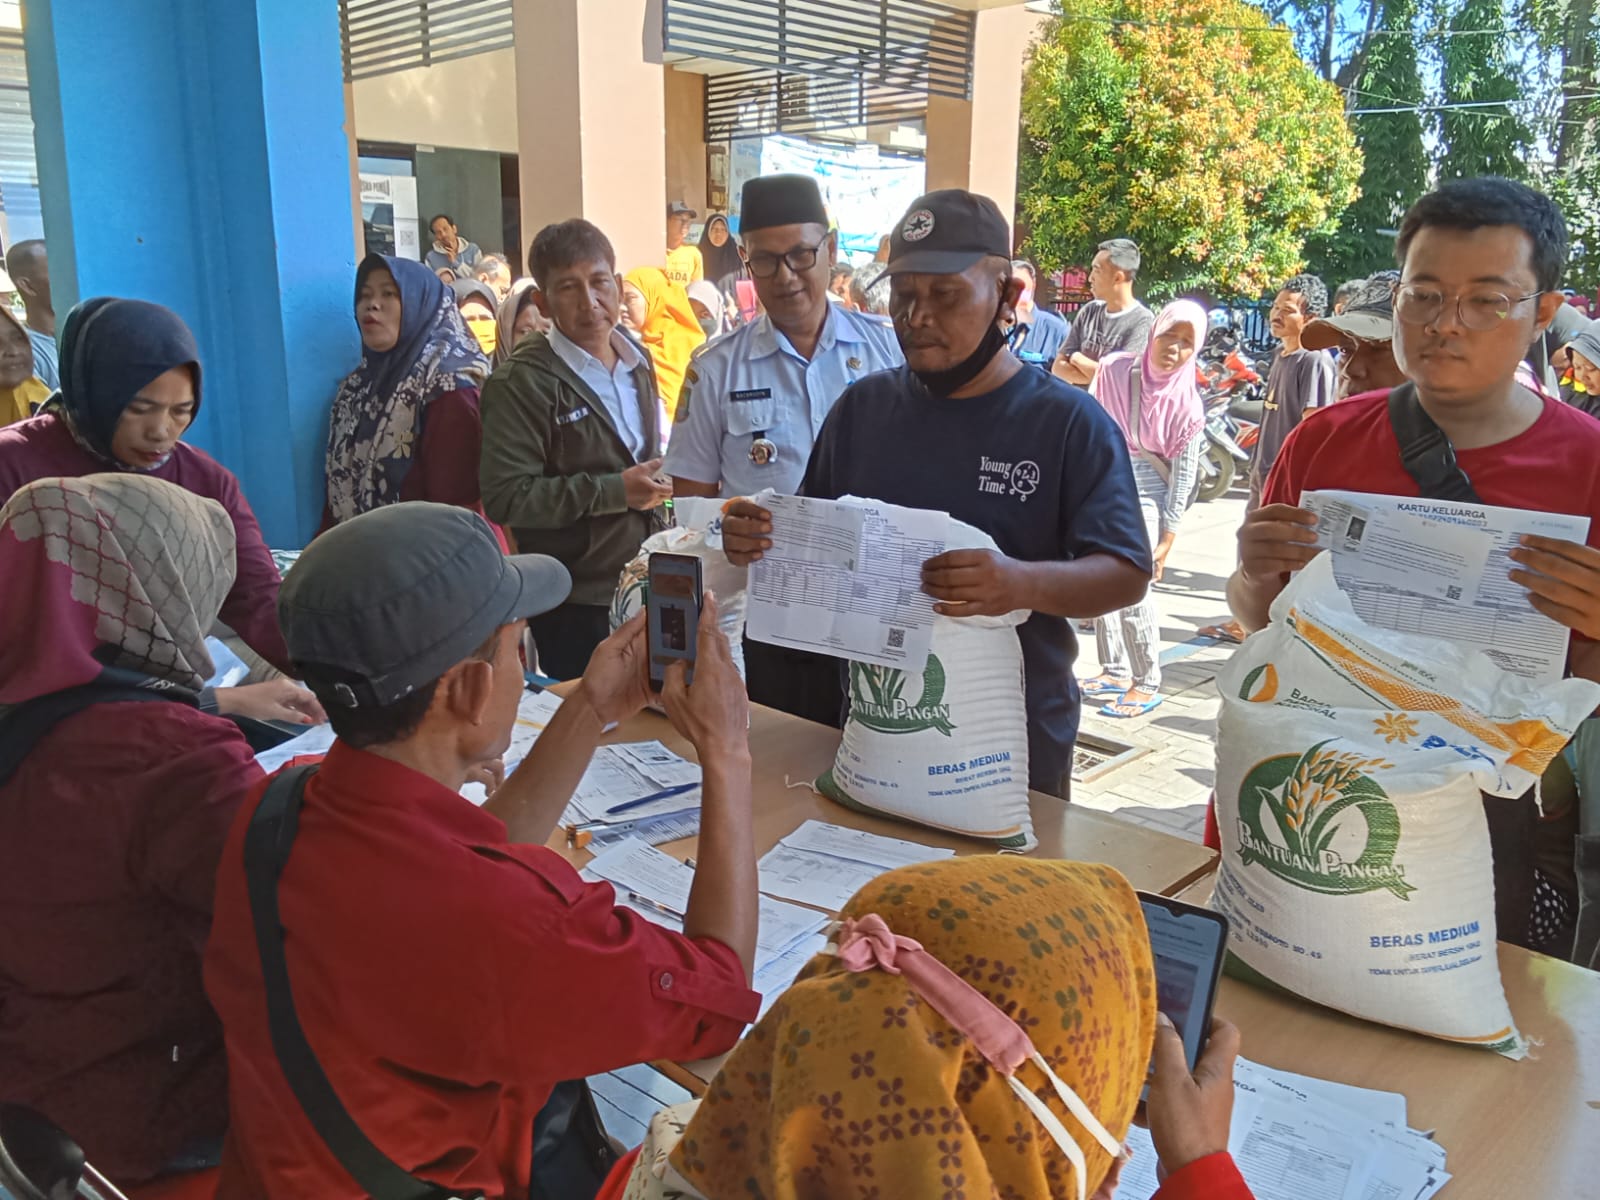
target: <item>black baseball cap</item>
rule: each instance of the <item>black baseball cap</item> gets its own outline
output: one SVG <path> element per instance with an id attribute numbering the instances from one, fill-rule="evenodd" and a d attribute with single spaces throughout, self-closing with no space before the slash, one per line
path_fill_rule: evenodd
<path id="1" fill-rule="evenodd" d="M 433 681 L 475 652 L 501 626 L 549 611 L 563 602 L 571 591 L 571 577 L 561 562 L 543 555 L 506 556 L 484 518 L 454 505 L 414 501 L 374 509 L 337 526 L 313 540 L 289 571 L 279 592 L 278 615 L 291 660 L 305 671 L 320 700 L 347 708 L 387 706 Z M 318 678 L 316 666 L 332 667 L 342 674 L 338 680 Z"/>
<path id="2" fill-rule="evenodd" d="M 904 273 L 957 274 L 986 256 L 994 256 L 1010 261 L 1012 256 L 1010 228 L 996 204 L 987 197 L 961 189 L 941 189 L 916 199 L 891 234 L 886 276 Z"/>

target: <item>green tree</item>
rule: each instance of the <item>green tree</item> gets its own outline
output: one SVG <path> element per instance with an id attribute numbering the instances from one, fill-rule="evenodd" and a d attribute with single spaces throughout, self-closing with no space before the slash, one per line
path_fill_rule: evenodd
<path id="1" fill-rule="evenodd" d="M 1448 17 L 1448 36 L 1442 42 L 1440 76 L 1443 107 L 1439 111 L 1437 162 L 1441 179 L 1494 175 L 1524 179 L 1536 151 L 1537 137 L 1518 110 L 1527 81 L 1512 58 L 1510 41 L 1504 33 L 1483 32 L 1505 28 L 1505 16 L 1501 0 L 1466 0 Z M 1452 104 L 1503 102 L 1506 107 L 1452 108 Z"/>
<path id="2" fill-rule="evenodd" d="M 1144 252 L 1142 276 L 1157 294 L 1204 288 L 1230 294 L 1261 293 L 1300 268 L 1306 236 L 1329 227 L 1353 197 L 1360 163 L 1337 90 L 1298 57 L 1288 32 L 1244 0 L 1064 0 L 1061 13 L 1047 23 L 1029 58 L 1023 85 L 1019 209 L 1031 252 L 1047 269 L 1088 262 L 1098 242 L 1112 236 L 1132 236 Z"/>
<path id="3" fill-rule="evenodd" d="M 1403 213 L 1428 187 L 1429 161 L 1423 138 L 1424 88 L 1418 61 L 1416 0 L 1384 0 L 1378 33 L 1368 40 L 1361 70 L 1353 91 L 1354 109 L 1351 124 L 1363 157 L 1359 199 L 1345 210 L 1336 230 L 1307 248 L 1312 268 L 1330 282 L 1360 277 L 1393 265 L 1394 231 Z"/>

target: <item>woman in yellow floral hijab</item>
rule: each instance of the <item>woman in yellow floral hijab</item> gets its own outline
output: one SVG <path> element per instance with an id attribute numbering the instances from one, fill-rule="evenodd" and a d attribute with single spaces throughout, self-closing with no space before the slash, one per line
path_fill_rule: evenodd
<path id="1" fill-rule="evenodd" d="M 1120 874 L 1103 865 L 976 855 L 892 871 L 860 891 L 846 907 L 841 956 L 819 955 L 736 1049 L 711 1086 L 670 1159 L 677 1176 L 705 1197 L 762 1197 L 766 1200 L 1076 1197 L 1099 1188 L 1115 1156 L 1089 1124 L 1075 1117 L 1037 1061 L 1024 1060 L 1014 1075 L 1086 1159 L 1081 1180 L 1049 1129 L 992 1063 L 995 1044 L 1023 1035 L 1114 1145 L 1126 1135 L 1145 1078 L 1155 1027 L 1155 986 L 1148 938 L 1136 895 Z M 935 959 L 978 994 L 977 1000 L 1004 1029 L 975 1018 L 969 1004 L 959 1021 L 976 1035 L 963 1033 L 928 1001 L 913 959 Z M 870 964 L 843 946 L 873 941 Z M 884 954 L 883 930 L 878 917 L 902 952 Z M 907 939 L 927 953 L 906 952 Z"/>

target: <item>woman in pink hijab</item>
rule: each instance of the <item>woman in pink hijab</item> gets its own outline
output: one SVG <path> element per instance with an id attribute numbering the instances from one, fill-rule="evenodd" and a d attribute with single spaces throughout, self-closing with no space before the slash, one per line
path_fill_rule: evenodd
<path id="1" fill-rule="evenodd" d="M 1160 582 L 1183 515 L 1194 492 L 1203 440 L 1204 411 L 1192 359 L 1205 338 L 1207 312 L 1195 301 L 1181 300 L 1168 304 L 1158 315 L 1144 354 L 1116 353 L 1101 359 L 1090 390 L 1122 430 L 1128 446 L 1154 560 L 1154 582 Z M 1082 684 L 1083 696 L 1105 698 L 1101 713 L 1114 718 L 1135 718 L 1160 705 L 1159 623 L 1153 593 L 1136 605 L 1096 619 L 1101 675 Z"/>

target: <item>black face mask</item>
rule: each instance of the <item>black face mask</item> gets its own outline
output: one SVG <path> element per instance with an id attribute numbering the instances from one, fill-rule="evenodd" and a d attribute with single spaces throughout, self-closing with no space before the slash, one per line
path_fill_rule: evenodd
<path id="1" fill-rule="evenodd" d="M 983 338 L 973 352 L 959 363 L 939 371 L 912 371 L 918 379 L 934 396 L 946 398 L 967 385 L 987 367 L 994 357 L 1007 347 L 1008 340 L 999 323 L 1005 304 L 1005 296 L 1011 280 L 1008 276 L 1001 286 L 1001 299 Z"/>

